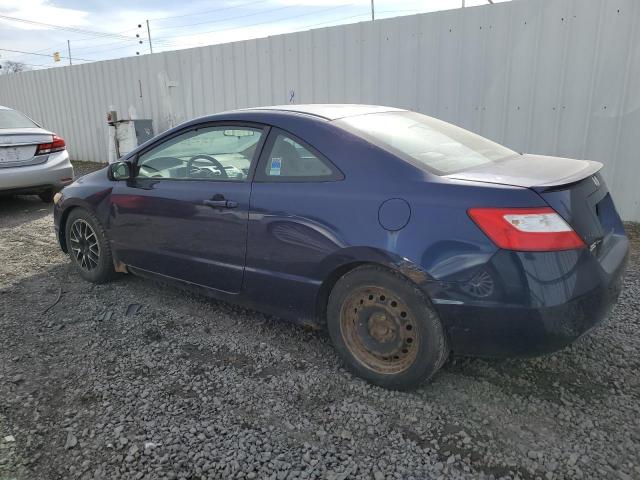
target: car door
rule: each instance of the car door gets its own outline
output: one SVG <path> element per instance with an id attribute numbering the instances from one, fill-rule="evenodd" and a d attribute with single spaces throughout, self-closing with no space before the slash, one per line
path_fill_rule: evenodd
<path id="1" fill-rule="evenodd" d="M 266 133 L 263 127 L 256 125 L 229 123 L 196 126 L 161 140 L 143 151 L 137 156 L 132 179 L 117 183 L 112 193 L 110 232 L 117 257 L 129 266 L 206 287 L 233 293 L 240 292 L 244 273 L 248 214 L 251 185 L 250 179 Z"/>
<path id="2" fill-rule="evenodd" d="M 343 180 L 344 176 L 338 168 L 318 151 L 298 137 L 279 129 L 272 128 L 256 169 L 251 196 L 247 257 L 247 267 L 243 289 L 249 297 L 258 303 L 269 306 L 274 313 L 278 314 L 280 310 L 287 310 L 287 316 L 303 315 L 310 310 L 309 305 L 314 302 L 321 280 L 322 264 L 331 254 L 347 246 L 335 225 L 327 221 L 327 212 L 347 209 L 348 187 Z"/>

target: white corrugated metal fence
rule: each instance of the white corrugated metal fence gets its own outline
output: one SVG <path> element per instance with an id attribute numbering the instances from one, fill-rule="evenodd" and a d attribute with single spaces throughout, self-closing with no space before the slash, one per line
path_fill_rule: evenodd
<path id="1" fill-rule="evenodd" d="M 107 157 L 106 110 L 113 104 L 124 115 L 132 105 L 140 118 L 153 118 L 156 133 L 193 117 L 235 108 L 286 103 L 372 103 L 409 108 L 456 123 L 520 151 L 598 160 L 605 164 L 604 173 L 623 218 L 640 221 L 640 162 L 636 144 L 640 131 L 640 0 L 524 0 L 340 26 L 246 41 L 10 75 L 0 76 L 0 104 L 20 109 L 66 138 L 73 158 L 104 162 Z"/>

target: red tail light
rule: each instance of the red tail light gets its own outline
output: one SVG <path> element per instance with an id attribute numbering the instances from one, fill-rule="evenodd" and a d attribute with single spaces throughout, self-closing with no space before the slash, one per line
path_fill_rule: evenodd
<path id="1" fill-rule="evenodd" d="M 499 247 L 503 249 L 521 251 L 554 251 L 584 248 L 586 244 L 556 211 L 549 207 L 539 208 L 473 208 L 468 210 L 468 214 L 484 233 Z"/>
<path id="2" fill-rule="evenodd" d="M 66 149 L 66 145 L 64 139 L 55 134 L 53 134 L 52 142 L 39 144 L 37 147 L 35 155 L 49 154 L 55 152 L 61 151 Z"/>

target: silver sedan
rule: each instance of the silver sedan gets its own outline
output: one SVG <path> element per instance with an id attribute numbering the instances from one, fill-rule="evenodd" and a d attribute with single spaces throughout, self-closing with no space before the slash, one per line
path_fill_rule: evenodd
<path id="1" fill-rule="evenodd" d="M 54 194 L 73 181 L 74 174 L 64 140 L 54 133 L 44 129 L 28 117 L 20 112 L 0 105 L 0 195 L 23 194 L 37 194 L 44 202 L 51 202 Z"/>

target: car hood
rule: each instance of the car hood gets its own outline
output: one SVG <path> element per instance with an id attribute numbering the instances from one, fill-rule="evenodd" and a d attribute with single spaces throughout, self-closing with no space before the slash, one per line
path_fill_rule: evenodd
<path id="1" fill-rule="evenodd" d="M 78 177 L 74 183 L 79 184 L 88 184 L 99 183 L 103 182 L 106 177 L 106 171 L 107 167 L 105 164 L 105 167 L 86 174 Z"/>
<path id="2" fill-rule="evenodd" d="M 529 188 L 541 187 L 545 188 L 574 183 L 598 172 L 604 166 L 599 162 L 529 154 L 521 154 L 499 161 L 490 163 L 446 176 L 447 178 L 508 185 Z"/>

